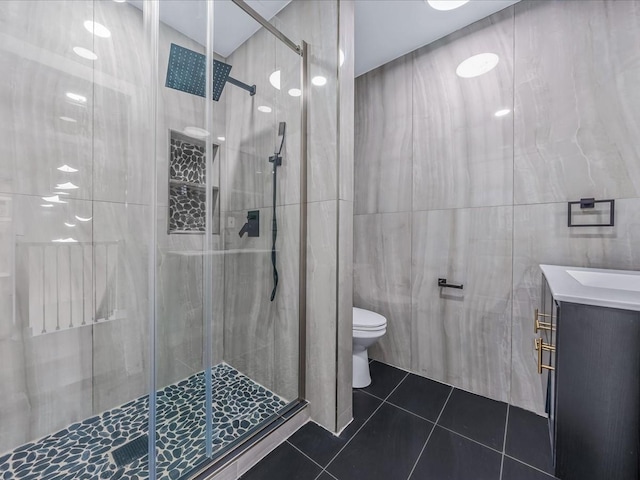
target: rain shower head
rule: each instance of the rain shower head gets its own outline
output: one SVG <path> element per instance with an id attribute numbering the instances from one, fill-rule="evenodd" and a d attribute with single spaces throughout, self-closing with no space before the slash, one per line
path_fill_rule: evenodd
<path id="1" fill-rule="evenodd" d="M 214 60 L 213 73 L 213 98 L 215 101 L 219 101 L 221 95 L 225 85 L 227 83 L 232 66 L 228 64 Z"/>
<path id="2" fill-rule="evenodd" d="M 174 89 L 195 95 L 205 97 L 206 73 L 206 59 L 205 55 L 177 45 L 171 44 L 165 87 Z M 253 96 L 256 92 L 256 85 L 250 86 L 229 76 L 232 66 L 214 59 L 213 63 L 212 96 L 213 100 L 218 101 L 227 82 L 246 90 Z"/>

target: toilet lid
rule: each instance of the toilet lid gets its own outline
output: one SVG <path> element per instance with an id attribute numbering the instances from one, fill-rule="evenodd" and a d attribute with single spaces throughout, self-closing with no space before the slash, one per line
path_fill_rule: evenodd
<path id="1" fill-rule="evenodd" d="M 377 313 L 364 309 L 353 307 L 353 325 L 354 329 L 367 330 L 378 329 L 385 328 L 387 321 L 385 317 Z"/>

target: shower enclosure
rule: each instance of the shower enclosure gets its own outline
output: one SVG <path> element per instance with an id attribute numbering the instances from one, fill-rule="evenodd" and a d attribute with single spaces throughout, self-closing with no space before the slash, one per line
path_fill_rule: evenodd
<path id="1" fill-rule="evenodd" d="M 0 383 L 0 478 L 93 479 L 187 479 L 301 404 L 303 369 L 306 157 L 305 60 L 303 38 L 287 38 L 287 0 L 256 3 L 257 13 L 240 0 L 33 0 L 0 1 L 0 163 Z M 266 16 L 279 30 L 257 22 Z M 279 165 L 269 159 L 279 153 Z"/>

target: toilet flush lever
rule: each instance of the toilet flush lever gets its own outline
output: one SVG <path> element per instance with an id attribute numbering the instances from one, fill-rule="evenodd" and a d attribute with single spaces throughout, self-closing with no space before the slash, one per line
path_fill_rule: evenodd
<path id="1" fill-rule="evenodd" d="M 445 278 L 438 278 L 438 286 L 441 287 L 452 288 L 459 289 L 463 289 L 463 284 L 451 284 L 447 283 L 447 279 Z"/>

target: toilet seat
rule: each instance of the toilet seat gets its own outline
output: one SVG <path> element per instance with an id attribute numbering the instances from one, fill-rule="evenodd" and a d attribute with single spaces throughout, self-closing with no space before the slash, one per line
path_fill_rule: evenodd
<path id="1" fill-rule="evenodd" d="M 362 331 L 378 331 L 386 329 L 387 321 L 385 317 L 377 313 L 367 310 L 355 307 L 353 309 L 353 330 Z"/>

